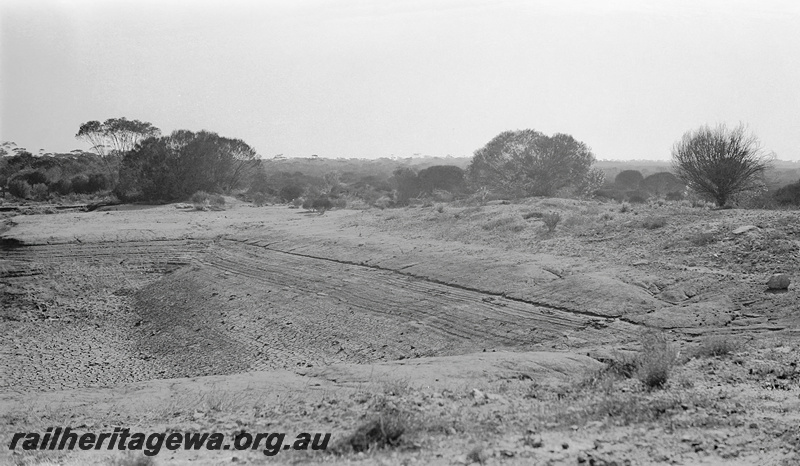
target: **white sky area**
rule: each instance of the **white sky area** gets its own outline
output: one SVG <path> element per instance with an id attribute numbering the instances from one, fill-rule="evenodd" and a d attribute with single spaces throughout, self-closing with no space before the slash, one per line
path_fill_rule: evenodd
<path id="1" fill-rule="evenodd" d="M 589 145 L 599 159 L 669 159 L 672 144 L 686 132 L 705 124 L 746 122 L 768 151 L 774 151 L 780 160 L 800 160 L 800 2 L 771 0 L 583 1 L 382 0 L 226 1 L 0 0 L 0 139 L 15 142 L 33 152 L 90 149 L 74 137 L 83 121 L 123 117 L 151 122 L 166 134 L 176 129 L 207 130 L 246 141 L 267 159 L 275 155 L 370 158 L 413 155 L 468 156 L 502 131 L 530 128 L 549 134 L 566 133 Z"/>

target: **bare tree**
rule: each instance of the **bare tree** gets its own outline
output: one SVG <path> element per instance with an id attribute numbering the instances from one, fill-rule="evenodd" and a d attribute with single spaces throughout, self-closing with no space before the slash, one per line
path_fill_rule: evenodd
<path id="1" fill-rule="evenodd" d="M 261 160 L 255 149 L 250 146 L 240 139 L 236 139 L 222 138 L 223 149 L 230 159 L 226 184 L 226 191 L 234 189 L 246 181 L 249 182 L 254 173 L 261 167 Z"/>
<path id="2" fill-rule="evenodd" d="M 707 126 L 688 132 L 673 146 L 672 153 L 673 164 L 676 175 L 694 191 L 713 199 L 719 207 L 725 206 L 732 196 L 748 189 L 768 167 L 769 159 L 762 150 L 759 141 L 754 135 L 749 134 L 742 123 L 732 130 L 721 124 L 714 128 Z"/>

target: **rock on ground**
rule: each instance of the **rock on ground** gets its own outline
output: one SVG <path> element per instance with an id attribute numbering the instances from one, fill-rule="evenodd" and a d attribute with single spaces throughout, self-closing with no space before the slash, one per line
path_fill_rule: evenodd
<path id="1" fill-rule="evenodd" d="M 770 277 L 767 283 L 768 288 L 772 290 L 783 290 L 787 289 L 791 282 L 790 277 L 786 274 L 775 274 Z"/>

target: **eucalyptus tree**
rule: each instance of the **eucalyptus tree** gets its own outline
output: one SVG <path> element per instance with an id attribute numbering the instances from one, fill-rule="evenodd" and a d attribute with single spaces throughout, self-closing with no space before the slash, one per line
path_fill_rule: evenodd
<path id="1" fill-rule="evenodd" d="M 124 154 L 132 149 L 141 141 L 150 137 L 158 137 L 161 133 L 159 129 L 150 123 L 137 120 L 130 120 L 123 117 L 107 119 L 103 123 L 94 120 L 83 123 L 75 137 L 89 144 L 91 149 L 99 155 L 106 166 L 111 184 L 115 185 L 117 167 Z"/>
<path id="2" fill-rule="evenodd" d="M 566 134 L 557 134 L 549 136 L 531 129 L 502 132 L 476 152 L 468 168 L 469 177 L 474 183 L 518 196 L 551 196 L 563 188 L 572 187 L 577 189 L 594 175 L 590 169 L 596 158 L 587 145 Z"/>

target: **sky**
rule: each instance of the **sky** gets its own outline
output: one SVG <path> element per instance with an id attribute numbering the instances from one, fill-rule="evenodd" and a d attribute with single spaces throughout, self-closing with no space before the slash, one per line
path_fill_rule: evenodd
<path id="1" fill-rule="evenodd" d="M 684 133 L 705 124 L 745 124 L 779 160 L 800 160 L 800 2 L 772 0 L 559 0 L 423 0 L 219 0 L 0 0 L 0 141 L 12 141 L 30 151 L 62 152 L 89 147 L 74 137 L 83 122 L 120 117 L 148 121 L 167 134 L 175 129 L 206 130 L 248 142 L 261 156 L 369 158 L 416 155 L 468 157 L 502 131 L 532 128 L 546 134 L 567 133 L 590 146 L 599 160 L 669 160 L 671 147 Z"/>

